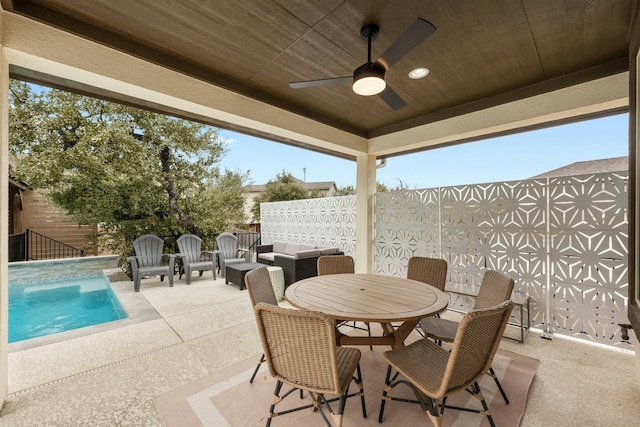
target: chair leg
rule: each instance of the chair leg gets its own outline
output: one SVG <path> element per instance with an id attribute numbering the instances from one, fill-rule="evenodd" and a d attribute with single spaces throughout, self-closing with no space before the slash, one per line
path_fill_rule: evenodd
<path id="1" fill-rule="evenodd" d="M 365 401 L 363 384 L 361 370 L 359 362 L 356 369 L 357 375 L 356 379 L 355 381 L 359 388 L 359 391 L 361 399 L 361 403 L 363 418 L 367 418 Z"/>
<path id="2" fill-rule="evenodd" d="M 266 355 L 262 354 L 261 358 L 252 375 L 249 382 L 252 383 L 253 383 L 254 380 L 263 362 L 264 364 L 265 360 L 265 356 Z"/>
<path id="3" fill-rule="evenodd" d="M 219 272 L 221 277 L 226 279 L 226 265 L 223 260 L 220 264 L 219 262 Z"/>
<path id="4" fill-rule="evenodd" d="M 491 427 L 496 427 L 492 417 L 488 406 L 478 382 L 474 382 L 473 384 L 469 386 L 466 390 L 468 392 L 476 399 L 482 403 L 483 410 L 475 410 L 472 412 L 478 412 L 478 413 L 486 415 Z"/>
<path id="5" fill-rule="evenodd" d="M 491 376 L 494 380 L 500 392 L 505 403 L 505 404 L 509 404 L 510 403 L 508 398 L 496 374 L 492 367 L 491 367 L 487 373 L 487 375 Z"/>
<path id="6" fill-rule="evenodd" d="M 387 397 L 388 392 L 391 388 L 390 389 L 391 377 L 391 373 L 392 369 L 390 364 L 387 369 L 383 390 L 382 400 L 381 401 L 378 422 L 382 423 L 383 414 Z"/>
<path id="7" fill-rule="evenodd" d="M 346 389 L 344 394 L 340 396 L 338 408 L 337 413 L 333 414 L 332 412 L 331 416 L 335 423 L 337 427 L 341 427 L 343 422 L 343 416 L 346 403 L 348 390 L 347 391 Z"/>
<path id="8" fill-rule="evenodd" d="M 430 399 L 429 398 L 428 404 L 429 410 L 426 412 L 429 419 L 433 424 L 436 427 L 441 427 L 443 418 L 441 414 L 438 412 L 437 405 Z"/>
<path id="9" fill-rule="evenodd" d="M 480 388 L 477 382 L 473 384 L 473 388 L 477 390 L 477 395 L 476 393 L 475 397 L 480 400 L 484 410 L 484 412 L 488 419 L 491 427 L 495 427 L 495 424 L 489 410 L 489 408 L 484 397 Z"/>
<path id="10" fill-rule="evenodd" d="M 136 273 L 133 274 L 134 288 L 134 292 L 138 292 L 140 291 L 141 279 L 140 275 Z"/>
<path id="11" fill-rule="evenodd" d="M 276 384 L 274 392 L 274 396 L 272 404 L 270 406 L 269 413 L 266 424 L 266 427 L 269 427 L 271 423 L 272 418 L 277 415 L 274 412 L 276 403 L 273 403 L 280 400 L 280 396 L 279 395 L 283 384 L 282 382 L 278 380 Z"/>

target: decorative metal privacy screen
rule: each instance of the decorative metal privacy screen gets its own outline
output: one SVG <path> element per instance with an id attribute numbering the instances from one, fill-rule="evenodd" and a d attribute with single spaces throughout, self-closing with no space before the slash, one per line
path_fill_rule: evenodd
<path id="1" fill-rule="evenodd" d="M 308 199 L 284 202 L 263 203 L 260 208 L 261 216 L 261 240 L 265 245 L 275 241 L 295 242 L 339 248 L 346 253 L 353 255 L 355 251 L 355 196 L 341 196 L 315 199 Z"/>
<path id="2" fill-rule="evenodd" d="M 531 325 L 546 331 L 613 345 L 624 345 L 617 323 L 626 323 L 628 222 L 627 215 L 627 172 L 575 176 L 413 190 L 375 194 L 375 273 L 404 276 L 408 259 L 413 255 L 439 257 L 448 260 L 448 281 L 478 285 L 486 268 L 499 270 L 514 278 L 517 290 L 531 295 Z M 263 243 L 279 240 L 337 246 L 349 254 L 355 254 L 355 196 L 339 197 L 263 204 L 261 222 Z M 469 305 L 470 301 L 461 296 L 450 301 L 454 305 Z"/>

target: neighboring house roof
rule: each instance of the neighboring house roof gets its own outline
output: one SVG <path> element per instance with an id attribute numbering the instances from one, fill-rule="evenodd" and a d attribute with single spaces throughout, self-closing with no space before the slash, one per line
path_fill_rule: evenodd
<path id="1" fill-rule="evenodd" d="M 597 173 L 616 172 L 628 170 L 629 165 L 627 156 L 611 158 L 587 161 L 577 162 L 531 177 L 530 179 L 567 176 Z"/>
<path id="2" fill-rule="evenodd" d="M 13 185 L 21 190 L 27 190 L 32 189 L 29 185 L 21 181 L 16 180 L 14 177 L 10 176 L 9 177 L 9 184 Z"/>
<path id="3" fill-rule="evenodd" d="M 22 190 L 27 190 L 32 189 L 28 184 L 24 182 L 17 179 L 14 174 L 15 168 L 15 160 L 11 157 L 13 156 L 9 156 L 9 183 L 21 189 Z"/>
<path id="4" fill-rule="evenodd" d="M 301 184 L 305 189 L 310 190 L 316 190 L 327 191 L 331 189 L 331 188 L 335 188 L 335 182 L 331 182 L 327 181 L 329 182 L 302 182 Z"/>

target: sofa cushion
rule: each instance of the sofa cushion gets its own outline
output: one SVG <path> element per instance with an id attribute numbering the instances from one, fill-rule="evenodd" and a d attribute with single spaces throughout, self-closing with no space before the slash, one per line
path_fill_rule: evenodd
<path id="1" fill-rule="evenodd" d="M 315 249 L 315 247 L 316 246 L 302 243 L 287 242 L 286 244 L 286 248 L 284 252 L 284 253 L 292 255 L 294 255 L 296 252 L 304 250 Z"/>
<path id="2" fill-rule="evenodd" d="M 307 258 L 316 256 L 316 257 L 320 255 L 320 250 L 316 249 L 308 249 L 306 250 L 300 250 L 295 253 L 294 256 L 297 259 Z"/>
<path id="3" fill-rule="evenodd" d="M 277 242 L 273 242 L 273 246 L 272 251 L 276 253 L 286 253 L 286 249 L 287 243 L 285 242 L 279 242 L 275 241 Z"/>
<path id="4" fill-rule="evenodd" d="M 274 260 L 274 255 L 278 254 L 274 252 L 265 252 L 267 253 L 262 253 L 258 254 L 258 259 L 263 259 L 269 261 L 271 264 Z"/>
<path id="5" fill-rule="evenodd" d="M 291 242 L 287 242 L 285 248 L 285 250 L 281 253 L 292 255 L 300 249 L 299 247 L 300 245 L 299 243 Z"/>

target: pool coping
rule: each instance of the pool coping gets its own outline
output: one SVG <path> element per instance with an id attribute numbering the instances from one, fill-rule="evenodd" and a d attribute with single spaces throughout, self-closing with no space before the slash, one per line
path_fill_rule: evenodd
<path id="1" fill-rule="evenodd" d="M 103 269 L 103 271 L 120 303 L 127 315 L 127 318 L 58 333 L 46 336 L 33 338 L 8 344 L 9 353 L 25 350 L 46 345 L 123 327 L 161 318 L 162 317 L 140 292 L 134 292 L 132 280 L 119 268 Z"/>

